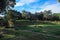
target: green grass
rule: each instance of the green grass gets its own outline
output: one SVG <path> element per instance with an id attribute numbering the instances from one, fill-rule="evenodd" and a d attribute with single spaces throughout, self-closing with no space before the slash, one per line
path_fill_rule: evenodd
<path id="1" fill-rule="evenodd" d="M 23 24 L 24 26 L 20 26 L 20 27 L 19 26 L 16 35 L 18 35 L 17 37 L 19 37 L 19 34 L 20 36 L 23 36 L 23 40 L 24 38 L 27 38 L 31 40 L 45 40 L 46 39 L 46 40 L 60 40 L 59 38 L 56 38 L 55 36 L 59 36 L 60 35 L 60 24 L 57 24 L 57 22 L 35 22 L 35 21 L 29 22 L 29 21 L 17 21 L 17 24 L 21 23 L 20 24 Z M 39 33 L 42 33 L 42 34 L 39 34 Z M 24 25 L 25 23 L 26 25 Z M 49 37 L 48 35 L 50 35 Z M 39 39 L 41 37 L 41 39 Z M 44 34 L 44 35 L 43 34 Z M 36 36 L 36 37 L 35 37 Z"/>
<path id="2" fill-rule="evenodd" d="M 41 27 L 39 26 L 38 28 L 34 27 L 28 27 L 24 26 L 26 27 L 20 27 L 19 30 L 18 29 L 16 35 L 17 33 L 17 37 L 23 37 L 23 38 L 21 38 L 25 40 L 24 38 L 27 38 L 26 40 L 28 39 L 29 40 L 29 39 L 32 40 L 46 40 L 44 39 L 49 40 L 60 40 L 60 39 L 55 37 L 56 36 L 58 36 L 60 35 L 59 29 L 60 30 L 58 25 L 56 29 L 56 25 L 54 29 L 53 26 L 47 27 L 49 26 L 45 27 Z M 57 29 L 58 29 L 58 30 L 57 31 Z M 41 33 L 41 34 L 40 35 L 40 33 Z M 43 34 L 44 34 L 44 35 L 43 36 Z M 51 36 L 51 34 L 52 34 L 52 35 Z M 59 35 L 57 35 L 57 34 L 58 34 Z M 18 39 L 19 38 L 17 38 L 17 39 Z M 54 36 L 54 35 L 55 35 L 55 36 Z"/>
<path id="3" fill-rule="evenodd" d="M 60 36 L 60 24 L 57 24 L 57 22 L 54 22 L 52 23 L 52 22 L 40 22 L 40 21 L 39 22 L 36 22 L 36 21 L 29 21 L 29 20 L 27 20 L 25 21 L 25 20 L 18 20 L 16 21 L 16 24 L 19 24 L 19 26 L 17 25 L 17 29 L 15 28 L 15 29 L 14 28 L 12 29 L 10 28 L 8 29 L 8 28 L 0 27 L 0 30 L 3 30 L 3 34 L 1 36 L 2 37 L 1 40 L 19 40 L 20 39 L 20 40 L 60 40 L 60 38 L 55 36 Z M 16 30 L 15 29 L 16 29 Z M 4 33 L 5 32 L 5 33 Z"/>

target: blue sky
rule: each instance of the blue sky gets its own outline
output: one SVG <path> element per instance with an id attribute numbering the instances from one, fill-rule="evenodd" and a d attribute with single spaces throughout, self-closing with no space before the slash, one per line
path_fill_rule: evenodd
<path id="1" fill-rule="evenodd" d="M 23 10 L 29 11 L 33 13 L 36 12 L 40 12 L 46 10 L 52 10 L 53 13 L 60 13 L 60 3 L 58 3 L 58 0 L 16 0 L 16 4 L 14 8 L 16 10 L 20 12 Z"/>

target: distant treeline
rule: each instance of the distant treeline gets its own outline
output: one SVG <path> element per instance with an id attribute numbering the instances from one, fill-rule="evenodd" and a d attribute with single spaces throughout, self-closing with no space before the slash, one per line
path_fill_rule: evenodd
<path id="1" fill-rule="evenodd" d="M 52 13 L 51 10 L 46 11 L 48 10 L 46 10 L 42 12 L 37 12 L 33 13 L 23 10 L 22 13 L 14 10 L 10 10 L 8 11 L 12 14 L 10 14 L 12 19 L 13 18 L 14 18 L 18 20 L 22 19 L 27 20 L 48 20 L 46 21 L 50 20 L 52 21 L 59 20 L 60 20 L 60 13 Z"/>

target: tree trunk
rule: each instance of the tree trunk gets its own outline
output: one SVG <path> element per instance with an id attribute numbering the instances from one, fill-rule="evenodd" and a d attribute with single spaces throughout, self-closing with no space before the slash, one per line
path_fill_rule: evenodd
<path id="1" fill-rule="evenodd" d="M 8 27 L 14 27 L 14 23 L 12 19 L 8 20 Z"/>
<path id="2" fill-rule="evenodd" d="M 13 14 L 10 15 L 11 12 L 8 12 L 6 16 L 7 26 L 6 25 L 7 28 L 14 27 L 14 25 L 15 19 L 11 17 L 13 16 L 10 16 Z"/>

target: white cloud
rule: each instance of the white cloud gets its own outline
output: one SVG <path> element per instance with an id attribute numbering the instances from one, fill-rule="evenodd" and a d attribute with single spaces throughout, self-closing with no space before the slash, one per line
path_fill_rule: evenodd
<path id="1" fill-rule="evenodd" d="M 50 1 L 46 2 L 42 5 L 37 6 L 35 5 L 31 7 L 31 6 L 28 7 L 32 9 L 29 9 L 30 12 L 38 12 L 46 10 L 52 10 L 53 13 L 60 13 L 60 3 L 58 3 L 52 4 L 48 2 Z M 26 5 L 30 5 L 28 4 L 35 2 L 38 2 L 38 0 L 19 0 L 21 1 L 17 2 L 15 6 L 17 7 L 18 6 L 22 6 L 26 4 Z M 41 10 L 36 9 L 39 8 Z M 25 8 L 24 7 L 24 9 L 25 9 Z"/>
<path id="2" fill-rule="evenodd" d="M 19 0 L 21 1 L 17 2 L 15 6 L 22 6 L 26 4 L 28 5 L 28 4 L 39 1 L 37 0 Z"/>
<path id="3" fill-rule="evenodd" d="M 43 9 L 39 10 L 40 11 L 48 10 L 52 10 L 53 13 L 60 13 L 60 3 L 58 3 L 50 5 L 44 4 L 44 6 L 39 7 Z"/>

